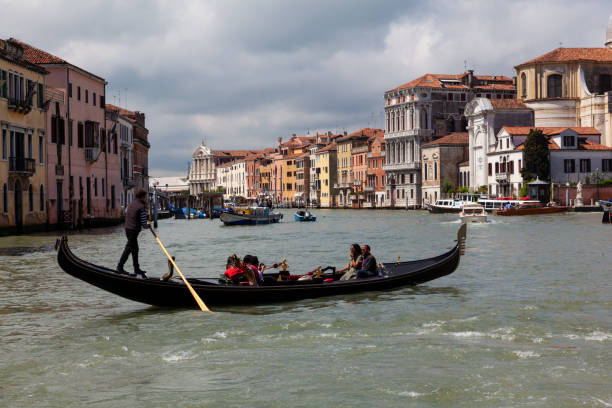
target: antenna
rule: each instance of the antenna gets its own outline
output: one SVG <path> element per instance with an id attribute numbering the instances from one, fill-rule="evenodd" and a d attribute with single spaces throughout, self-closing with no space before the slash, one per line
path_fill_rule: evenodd
<path id="1" fill-rule="evenodd" d="M 466 73 L 467 71 L 467 60 L 468 59 L 464 60 L 464 69 Z"/>
<path id="2" fill-rule="evenodd" d="M 128 109 L 128 97 L 127 88 L 125 88 L 125 109 Z"/>

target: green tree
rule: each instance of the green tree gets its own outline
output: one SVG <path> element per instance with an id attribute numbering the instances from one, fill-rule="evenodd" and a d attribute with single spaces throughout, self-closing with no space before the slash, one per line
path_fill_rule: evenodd
<path id="1" fill-rule="evenodd" d="M 549 179 L 550 170 L 550 166 L 548 144 L 548 140 L 543 134 L 541 130 L 536 129 L 532 129 L 528 135 L 524 145 L 524 162 L 521 174 L 524 180 L 531 179 L 538 177 L 544 181 Z"/>
<path id="2" fill-rule="evenodd" d="M 443 196 L 448 196 L 455 192 L 454 187 L 450 180 L 446 178 L 444 178 L 441 183 L 440 188 Z"/>

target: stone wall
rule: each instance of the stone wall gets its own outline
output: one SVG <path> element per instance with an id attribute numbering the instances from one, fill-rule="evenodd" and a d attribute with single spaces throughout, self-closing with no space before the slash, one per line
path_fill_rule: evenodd
<path id="1" fill-rule="evenodd" d="M 553 189 L 553 200 L 561 205 L 568 205 L 566 200 L 567 194 L 566 192 L 569 192 L 569 199 L 571 204 L 573 205 L 576 197 L 577 188 L 575 185 L 569 186 L 562 185 Z M 584 205 L 595 205 L 597 198 L 597 185 L 582 185 L 582 191 L 583 201 Z M 612 186 L 600 187 L 599 188 L 599 196 L 600 200 L 605 200 L 612 199 Z"/>

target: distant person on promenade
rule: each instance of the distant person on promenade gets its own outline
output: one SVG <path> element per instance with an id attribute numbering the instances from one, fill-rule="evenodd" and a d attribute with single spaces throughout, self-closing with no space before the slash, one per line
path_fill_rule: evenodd
<path id="1" fill-rule="evenodd" d="M 369 277 L 378 276 L 377 264 L 375 257 L 371 254 L 369 245 L 363 245 L 361 249 L 362 249 L 363 258 L 361 266 L 359 270 L 357 270 L 356 275 L 357 279 L 361 278 L 365 278 Z"/>
<path id="2" fill-rule="evenodd" d="M 340 280 L 348 280 L 354 277 L 356 273 L 357 269 L 361 268 L 362 262 L 362 251 L 361 247 L 357 244 L 352 244 L 350 248 L 350 257 L 349 261 L 345 267 L 337 271 L 336 273 L 345 273 L 341 276 Z"/>
<path id="3" fill-rule="evenodd" d="M 131 253 L 135 276 L 139 275 L 143 278 L 146 278 L 145 271 L 140 269 L 138 257 L 139 248 L 138 245 L 138 236 L 142 228 L 151 228 L 147 221 L 147 213 L 146 209 L 147 191 L 141 190 L 136 193 L 134 201 L 127 208 L 125 219 L 125 231 L 127 238 L 127 243 L 117 266 L 117 273 L 124 274 L 128 274 L 124 269 L 124 265 Z"/>

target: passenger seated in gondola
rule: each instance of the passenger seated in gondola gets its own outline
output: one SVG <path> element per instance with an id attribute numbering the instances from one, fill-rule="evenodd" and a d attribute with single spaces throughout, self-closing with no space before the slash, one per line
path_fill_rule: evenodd
<path id="1" fill-rule="evenodd" d="M 250 285 L 256 285 L 256 279 L 254 274 L 240 259 L 235 253 L 228 258 L 226 266 L 226 270 L 224 273 L 225 278 L 230 282 L 238 284 L 247 283 Z"/>
<path id="2" fill-rule="evenodd" d="M 349 261 L 345 267 L 335 272 L 338 273 L 344 273 L 340 278 L 340 280 L 348 280 L 354 277 L 357 270 L 361 267 L 363 258 L 362 257 L 362 250 L 360 246 L 356 243 L 351 245 L 350 250 L 350 256 Z"/>
<path id="3" fill-rule="evenodd" d="M 259 285 L 264 284 L 265 280 L 263 273 L 265 269 L 265 265 L 259 263 L 257 256 L 249 255 L 245 255 L 243 261 L 245 265 L 253 274 L 255 282 Z M 270 281 L 275 281 L 275 279 L 271 277 Z"/>
<path id="4" fill-rule="evenodd" d="M 369 245 L 363 245 L 361 249 L 362 249 L 363 259 L 361 267 L 356 273 L 357 279 L 378 276 L 377 264 L 375 257 L 371 254 Z"/>

